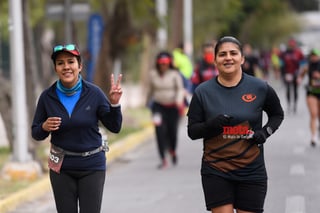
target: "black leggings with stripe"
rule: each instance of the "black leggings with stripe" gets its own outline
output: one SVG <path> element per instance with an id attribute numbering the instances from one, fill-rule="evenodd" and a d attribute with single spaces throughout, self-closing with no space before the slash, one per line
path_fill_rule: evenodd
<path id="1" fill-rule="evenodd" d="M 154 103 L 153 109 L 153 113 L 159 113 L 161 116 L 161 124 L 155 126 L 156 136 L 159 154 L 161 159 L 165 159 L 165 152 L 167 149 L 171 152 L 175 153 L 177 146 L 177 138 L 179 122 L 179 117 L 180 117 L 178 109 L 175 107 L 171 107 L 163 106 L 157 103 Z"/>
<path id="2" fill-rule="evenodd" d="M 50 177 L 51 185 L 53 190 L 56 207 L 58 213 L 100 213 L 104 185 L 106 172 L 104 171 L 63 171 L 59 174 L 51 170 L 50 171 Z M 79 206 L 80 211 L 77 210 Z"/>

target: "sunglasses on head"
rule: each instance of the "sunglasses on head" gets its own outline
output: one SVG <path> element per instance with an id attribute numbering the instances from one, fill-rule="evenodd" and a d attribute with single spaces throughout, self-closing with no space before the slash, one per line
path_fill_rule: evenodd
<path id="1" fill-rule="evenodd" d="M 68 44 L 64 45 L 58 45 L 53 48 L 53 52 L 61 51 L 64 50 L 71 51 L 75 50 L 78 51 L 76 47 L 76 45 L 72 44 Z"/>

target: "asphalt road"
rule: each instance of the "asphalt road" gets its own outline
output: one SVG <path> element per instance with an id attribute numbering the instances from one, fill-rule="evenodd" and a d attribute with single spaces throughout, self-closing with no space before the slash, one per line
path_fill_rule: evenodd
<path id="1" fill-rule="evenodd" d="M 197 213 L 206 212 L 200 178 L 200 164 L 202 148 L 201 141 L 191 141 L 186 134 L 186 120 L 182 120 L 180 129 L 178 151 L 179 161 L 176 167 L 170 166 L 165 170 L 157 170 L 156 166 L 159 162 L 154 138 L 145 142 L 134 150 L 124 155 L 112 163 L 108 168 L 102 207 L 102 212 L 125 213 L 129 211 L 133 213 L 161 212 L 172 213 L 182 212 L 187 213 Z M 320 208 L 320 172 L 320 143 L 314 148 L 310 147 L 309 117 L 305 102 L 305 93 L 301 87 L 297 114 L 286 112 L 284 121 L 278 132 L 271 136 L 265 146 L 265 157 L 269 177 L 268 190 L 265 206 L 265 213 L 318 213 Z M 11 213 L 55 213 L 54 202 L 50 192 L 41 198 L 31 202 L 24 203 Z M 274 86 L 282 101 L 282 106 L 286 109 L 283 87 L 277 82 Z"/>
<path id="2" fill-rule="evenodd" d="M 309 129 L 309 116 L 307 108 L 304 87 L 300 86 L 299 96 L 298 110 L 296 114 L 286 112 L 283 124 L 277 133 L 271 137 L 268 143 L 265 147 L 265 155 L 269 179 L 269 188 L 265 207 L 266 213 L 315 213 L 320 212 L 320 164 L 318 163 L 320 159 L 320 142 L 314 148 L 310 146 L 311 136 Z M 284 91 L 278 86 L 279 95 L 284 100 Z M 282 101 L 285 110 L 287 108 L 286 103 Z"/>

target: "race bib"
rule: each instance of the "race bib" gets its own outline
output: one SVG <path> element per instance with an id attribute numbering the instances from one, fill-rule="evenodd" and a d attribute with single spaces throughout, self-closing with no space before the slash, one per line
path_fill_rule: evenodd
<path id="1" fill-rule="evenodd" d="M 162 123 L 162 117 L 161 113 L 157 112 L 156 111 L 153 115 L 152 119 L 155 126 L 160 126 Z"/>
<path id="2" fill-rule="evenodd" d="M 60 171 L 64 157 L 65 153 L 64 153 L 63 149 L 62 149 L 51 144 L 50 151 L 48 159 L 48 167 L 52 170 L 58 173 L 60 173 Z"/>

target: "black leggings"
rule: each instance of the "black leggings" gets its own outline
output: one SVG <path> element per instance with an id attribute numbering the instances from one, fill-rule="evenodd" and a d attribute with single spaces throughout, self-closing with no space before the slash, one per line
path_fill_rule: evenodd
<path id="1" fill-rule="evenodd" d="M 100 213 L 105 177 L 106 174 L 105 171 L 63 171 L 59 174 L 51 170 L 50 171 L 50 177 L 51 185 L 53 190 L 56 207 L 58 213 L 78 213 L 78 205 L 80 209 L 80 213 Z"/>
<path id="2" fill-rule="evenodd" d="M 165 152 L 168 148 L 170 152 L 174 152 L 176 151 L 177 143 L 177 137 L 179 121 L 179 112 L 177 108 L 175 107 L 168 107 L 155 103 L 153 107 L 153 113 L 158 113 L 161 115 L 162 121 L 160 125 L 155 125 L 156 136 L 159 154 L 161 159 L 165 159 Z"/>
<path id="3" fill-rule="evenodd" d="M 293 104 L 296 105 L 298 100 L 298 92 L 297 77 L 295 74 L 292 82 L 286 82 L 285 80 L 286 90 L 286 96 L 288 105 L 290 105 L 292 102 L 293 100 Z M 293 98 L 292 96 L 293 94 Z"/>

